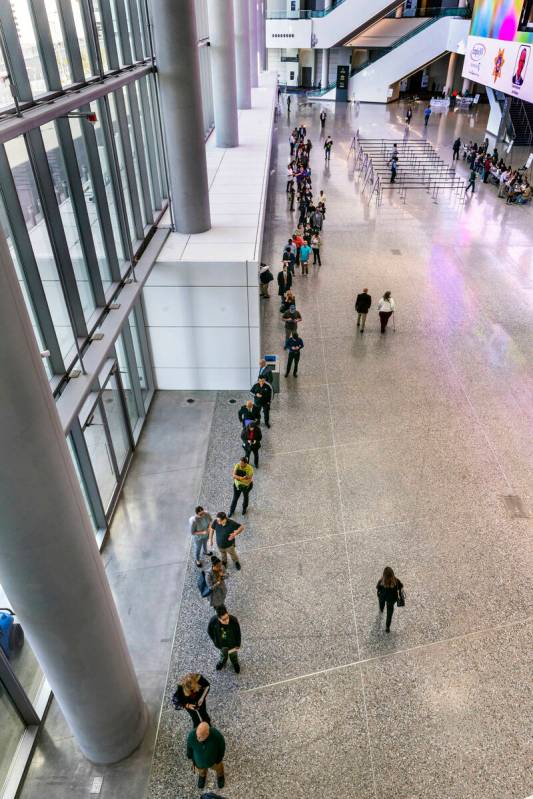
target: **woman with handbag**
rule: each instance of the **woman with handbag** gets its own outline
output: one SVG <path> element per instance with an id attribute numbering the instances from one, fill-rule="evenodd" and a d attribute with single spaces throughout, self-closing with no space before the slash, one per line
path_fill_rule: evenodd
<path id="1" fill-rule="evenodd" d="M 193 723 L 194 729 L 203 721 L 210 724 L 211 720 L 207 711 L 206 702 L 206 698 L 210 688 L 210 684 L 208 680 L 200 674 L 196 673 L 189 673 L 180 681 L 172 698 L 172 703 L 176 709 L 186 709 Z"/>
<path id="2" fill-rule="evenodd" d="M 376 586 L 380 613 L 383 613 L 386 604 L 387 609 L 386 618 L 386 632 L 389 633 L 392 618 L 394 611 L 394 605 L 397 603 L 400 607 L 405 605 L 405 602 L 402 583 L 395 575 L 392 567 L 385 567 L 383 574 Z"/>

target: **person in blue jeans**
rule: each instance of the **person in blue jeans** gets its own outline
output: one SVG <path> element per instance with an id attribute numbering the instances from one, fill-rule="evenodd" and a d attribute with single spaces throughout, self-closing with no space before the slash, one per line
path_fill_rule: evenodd
<path id="1" fill-rule="evenodd" d="M 211 554 L 208 550 L 208 541 L 209 535 L 208 531 L 212 518 L 208 512 L 201 506 L 197 506 L 195 510 L 195 515 L 189 518 L 190 532 L 193 537 L 195 558 L 196 566 L 201 567 L 202 565 L 201 557 L 202 551 L 207 557 Z"/>

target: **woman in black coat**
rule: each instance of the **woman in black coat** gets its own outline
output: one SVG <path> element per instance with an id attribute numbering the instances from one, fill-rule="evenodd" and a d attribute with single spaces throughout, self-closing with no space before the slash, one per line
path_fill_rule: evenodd
<path id="1" fill-rule="evenodd" d="M 395 575 L 391 567 L 385 567 L 383 574 L 376 586 L 380 612 L 384 612 L 385 604 L 387 608 L 386 619 L 386 632 L 390 633 L 390 626 L 394 610 L 394 606 L 398 601 L 399 596 L 403 588 L 403 584 Z"/>
<path id="2" fill-rule="evenodd" d="M 210 688 L 210 684 L 208 680 L 200 674 L 196 673 L 188 673 L 180 682 L 172 698 L 172 703 L 176 709 L 186 709 L 193 723 L 193 727 L 196 728 L 200 722 L 204 721 L 211 725 L 211 720 L 206 708 L 206 698 Z"/>
<path id="3" fill-rule="evenodd" d="M 252 421 L 251 423 L 244 427 L 241 433 L 241 438 L 247 459 L 251 458 L 249 453 L 253 453 L 254 459 L 254 466 L 258 469 L 259 461 L 259 450 L 261 446 L 262 434 L 261 428 L 256 422 Z"/>

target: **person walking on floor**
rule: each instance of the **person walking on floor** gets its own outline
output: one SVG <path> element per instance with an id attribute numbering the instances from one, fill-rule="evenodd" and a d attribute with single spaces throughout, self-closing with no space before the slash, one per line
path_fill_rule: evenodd
<path id="1" fill-rule="evenodd" d="M 325 160 L 327 162 L 329 162 L 331 157 L 331 152 L 333 144 L 333 140 L 332 140 L 331 136 L 328 135 L 326 139 L 324 144 Z"/>
<path id="2" fill-rule="evenodd" d="M 229 614 L 224 605 L 216 610 L 216 615 L 211 618 L 208 625 L 208 634 L 216 648 L 220 650 L 220 658 L 216 665 L 216 670 L 221 670 L 225 665 L 229 656 L 230 661 L 236 673 L 240 673 L 240 665 L 238 659 L 238 654 L 241 644 L 241 630 L 237 618 Z"/>
<path id="3" fill-rule="evenodd" d="M 263 378 L 259 378 L 257 382 L 251 387 L 251 393 L 254 398 L 254 403 L 261 413 L 262 410 L 266 427 L 270 429 L 270 424 L 269 420 L 270 416 L 270 406 L 273 395 L 273 390 L 270 384 Z"/>
<path id="4" fill-rule="evenodd" d="M 233 498 L 228 516 L 232 517 L 236 509 L 241 493 L 243 497 L 242 514 L 246 515 L 249 499 L 249 495 L 253 489 L 253 478 L 254 468 L 249 464 L 247 456 L 242 456 L 239 462 L 234 465 L 232 473 L 233 483 Z"/>
<path id="5" fill-rule="evenodd" d="M 424 126 L 427 128 L 431 114 L 432 114 L 432 110 L 430 105 L 429 105 L 425 108 L 424 113 Z"/>
<path id="6" fill-rule="evenodd" d="M 392 618 L 394 611 L 394 605 L 398 602 L 403 586 L 402 582 L 396 577 L 391 567 L 385 567 L 382 577 L 379 580 L 376 587 L 377 591 L 380 612 L 384 612 L 385 604 L 387 609 L 386 618 L 386 632 L 389 633 Z"/>
<path id="7" fill-rule="evenodd" d="M 308 275 L 308 265 L 309 259 L 311 252 L 311 248 L 307 242 L 303 242 L 305 243 L 300 247 L 300 263 L 301 267 L 302 275 Z"/>
<path id="8" fill-rule="evenodd" d="M 409 127 L 412 117 L 412 109 L 410 105 L 409 105 L 406 112 L 406 123 Z"/>
<path id="9" fill-rule="evenodd" d="M 190 673 L 183 677 L 180 681 L 175 692 L 172 697 L 172 701 L 174 708 L 178 710 L 185 709 L 188 713 L 195 729 L 202 721 L 210 724 L 211 720 L 207 710 L 206 699 L 210 689 L 210 684 L 208 680 L 199 673 Z"/>
<path id="10" fill-rule="evenodd" d="M 389 320 L 394 312 L 395 304 L 390 291 L 387 291 L 379 301 L 377 310 L 379 314 L 381 327 L 381 333 L 384 334 Z"/>
<path id="11" fill-rule="evenodd" d="M 454 142 L 452 147 L 453 153 L 452 162 L 459 159 L 460 150 L 461 146 L 461 140 L 459 136 Z"/>
<path id="12" fill-rule="evenodd" d="M 320 236 L 318 232 L 317 232 L 312 235 L 311 240 L 311 246 L 313 254 L 313 265 L 317 265 L 321 266 L 320 248 L 321 242 Z"/>
<path id="13" fill-rule="evenodd" d="M 469 178 L 469 182 L 465 190 L 465 195 L 468 193 L 469 189 L 472 189 L 472 196 L 475 192 L 475 186 L 477 177 L 477 173 L 474 167 L 473 169 L 472 167 Z"/>
<path id="14" fill-rule="evenodd" d="M 208 598 L 210 605 L 216 612 L 217 608 L 224 605 L 227 593 L 227 589 L 225 579 L 226 572 L 223 563 L 216 556 L 212 556 L 211 560 L 212 562 L 211 569 L 206 573 L 205 577 L 207 585 L 211 591 Z"/>
<path id="15" fill-rule="evenodd" d="M 278 273 L 277 277 L 278 289 L 278 295 L 282 298 L 286 292 L 290 290 L 292 286 L 292 275 L 288 268 L 287 263 L 284 263 L 282 270 Z"/>
<path id="16" fill-rule="evenodd" d="M 391 172 L 390 183 L 393 184 L 396 182 L 397 171 L 398 165 L 398 158 L 397 154 L 394 154 L 389 161 L 389 164 Z"/>
<path id="17" fill-rule="evenodd" d="M 238 523 L 228 518 L 225 512 L 219 512 L 210 527 L 210 544 L 212 545 L 213 538 L 215 538 L 221 557 L 222 564 L 226 567 L 227 563 L 228 553 L 233 561 L 237 570 L 241 570 L 241 567 L 235 545 L 235 538 L 245 530 L 244 525 Z"/>
<path id="18" fill-rule="evenodd" d="M 193 769 L 198 770 L 198 788 L 202 789 L 206 786 L 207 772 L 211 768 L 215 771 L 217 778 L 217 785 L 220 790 L 225 786 L 225 777 L 223 760 L 225 753 L 225 740 L 223 736 L 215 727 L 211 727 L 207 722 L 202 721 L 195 729 L 191 731 L 187 739 L 186 750 L 186 757 L 193 762 Z"/>
<path id="19" fill-rule="evenodd" d="M 291 371 L 291 368 L 294 363 L 294 372 L 293 370 L 294 377 L 298 377 L 298 369 L 301 351 L 304 346 L 303 340 L 298 336 L 297 332 L 293 332 L 285 344 L 285 348 L 288 353 L 287 367 L 286 368 L 285 377 L 288 377 Z"/>
<path id="20" fill-rule="evenodd" d="M 259 468 L 259 450 L 261 446 L 262 434 L 261 429 L 258 423 L 253 421 L 246 427 L 242 429 L 241 438 L 245 452 L 246 457 L 249 459 L 251 453 L 253 453 L 254 459 L 254 467 Z"/>
<path id="21" fill-rule="evenodd" d="M 254 403 L 252 400 L 248 400 L 244 405 L 242 405 L 238 412 L 238 417 L 243 427 L 244 427 L 252 421 L 259 421 L 260 417 L 260 411 L 258 407 Z"/>
<path id="22" fill-rule="evenodd" d="M 327 115 L 326 111 L 324 110 L 322 110 L 320 114 L 320 118 L 321 128 L 323 130 L 325 126 Z"/>
<path id="23" fill-rule="evenodd" d="M 212 553 L 208 552 L 209 529 L 212 519 L 211 515 L 201 506 L 195 507 L 195 514 L 189 518 L 190 533 L 193 537 L 195 562 L 197 567 L 202 567 L 201 555 L 203 550 L 204 555 L 208 556 Z"/>
<path id="24" fill-rule="evenodd" d="M 291 106 L 291 97 L 289 94 L 287 97 L 287 110 L 288 114 L 290 114 Z"/>
<path id="25" fill-rule="evenodd" d="M 365 325 L 368 312 L 371 306 L 372 300 L 371 295 L 368 294 L 368 288 L 363 288 L 363 291 L 357 295 L 355 303 L 355 310 L 357 314 L 357 327 L 360 327 L 360 334 L 364 332 Z"/>

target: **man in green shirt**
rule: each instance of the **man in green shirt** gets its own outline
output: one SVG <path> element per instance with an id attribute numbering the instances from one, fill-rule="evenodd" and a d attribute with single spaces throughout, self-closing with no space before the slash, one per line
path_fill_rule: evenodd
<path id="1" fill-rule="evenodd" d="M 207 722 L 202 722 L 188 734 L 186 753 L 188 759 L 192 760 L 194 766 L 198 771 L 198 789 L 204 789 L 206 782 L 208 768 L 213 768 L 217 776 L 217 787 L 222 789 L 225 783 L 223 759 L 225 754 L 225 740 L 222 734 L 214 727 L 210 727 Z"/>
<path id="2" fill-rule="evenodd" d="M 240 495 L 243 494 L 243 499 L 242 514 L 246 515 L 249 499 L 249 495 L 253 488 L 253 479 L 254 469 L 249 463 L 247 457 L 243 456 L 238 463 L 234 465 L 232 474 L 233 480 L 233 497 L 230 510 L 227 516 L 231 517 L 235 512 Z"/>

